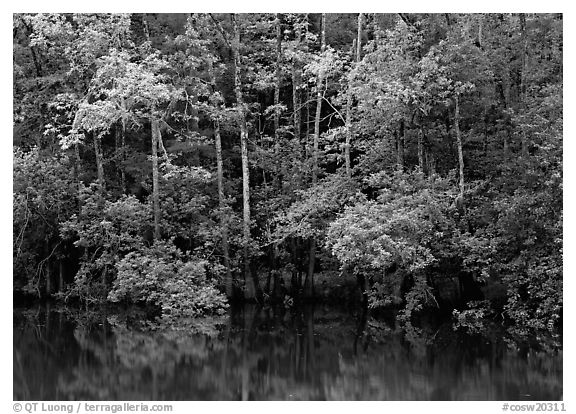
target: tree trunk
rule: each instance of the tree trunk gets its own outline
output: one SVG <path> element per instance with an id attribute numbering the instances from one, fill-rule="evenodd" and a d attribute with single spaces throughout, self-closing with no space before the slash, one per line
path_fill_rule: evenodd
<path id="1" fill-rule="evenodd" d="M 429 146 L 428 149 L 425 153 L 426 163 L 427 165 L 428 175 L 431 176 L 435 174 L 435 158 L 433 153 L 431 152 Z"/>
<path id="2" fill-rule="evenodd" d="M 350 178 L 351 176 L 351 162 L 350 149 L 352 137 L 351 112 L 352 108 L 352 97 L 351 86 L 349 83 L 348 88 L 346 106 L 346 115 L 345 126 L 346 132 L 345 149 L 345 168 L 347 177 Z"/>
<path id="3" fill-rule="evenodd" d="M 158 159 L 158 150 L 160 139 L 160 133 L 159 120 L 153 116 L 151 121 L 152 135 L 152 165 L 153 187 L 152 195 L 153 201 L 154 229 L 154 240 L 160 240 L 160 214 L 159 191 L 159 182 Z"/>
<path id="4" fill-rule="evenodd" d="M 345 161 L 346 173 L 349 178 L 351 177 L 351 154 L 352 126 L 351 114 L 352 108 L 352 101 L 353 97 L 351 91 L 351 84 L 348 84 L 348 90 L 346 108 L 346 132 L 345 155 Z M 361 59 L 361 45 L 362 23 L 363 14 L 359 13 L 358 17 L 357 38 L 353 44 L 353 54 L 355 51 L 355 60 L 358 65 Z"/>
<path id="5" fill-rule="evenodd" d="M 519 94 L 520 105 L 524 110 L 526 107 L 526 95 L 527 87 L 526 83 L 527 71 L 527 45 L 526 22 L 526 18 L 524 13 L 520 13 L 520 22 L 522 45 L 521 70 Z M 521 132 L 521 152 L 522 156 L 528 156 L 528 146 L 526 134 L 524 128 Z"/>
<path id="6" fill-rule="evenodd" d="M 301 144 L 300 140 L 301 136 L 301 100 L 300 87 L 302 82 L 301 77 L 301 70 L 297 58 L 293 56 L 292 65 L 292 87 L 293 109 L 293 116 L 294 138 L 298 148 L 298 152 L 300 155 Z M 300 44 L 301 34 L 299 26 L 296 31 L 296 39 L 297 43 L 296 50 L 298 50 Z"/>
<path id="7" fill-rule="evenodd" d="M 397 166 L 400 171 L 403 171 L 404 167 L 404 143 L 405 139 L 404 137 L 405 129 L 405 125 L 403 117 L 399 122 L 397 136 L 396 134 L 397 156 Z"/>
<path id="8" fill-rule="evenodd" d="M 424 139 L 424 131 L 422 126 L 420 126 L 420 129 L 418 137 L 418 160 L 420 169 L 423 173 L 425 171 L 424 154 L 424 147 L 423 143 Z"/>
<path id="9" fill-rule="evenodd" d="M 310 238 L 309 243 L 309 254 L 308 271 L 305 279 L 304 286 L 304 296 L 310 298 L 314 296 L 314 281 L 315 259 L 316 244 L 314 238 Z"/>
<path id="10" fill-rule="evenodd" d="M 293 102 L 293 116 L 294 134 L 294 138 L 297 144 L 300 154 L 301 142 L 300 144 L 301 132 L 301 100 L 299 88 L 301 83 L 301 77 L 300 70 L 297 66 L 296 62 L 293 62 L 292 68 Z"/>
<path id="11" fill-rule="evenodd" d="M 63 293 L 65 288 L 64 275 L 64 268 L 62 260 L 59 260 L 59 276 L 58 291 L 61 293 Z"/>
<path id="12" fill-rule="evenodd" d="M 280 14 L 276 13 L 276 56 L 275 79 L 274 102 L 275 107 L 274 112 L 274 122 L 275 140 L 276 148 L 279 149 L 279 134 L 280 112 L 279 103 L 280 105 L 281 68 L 282 44 L 281 22 L 280 18 Z"/>
<path id="13" fill-rule="evenodd" d="M 97 178 L 101 193 L 103 192 L 105 184 L 104 177 L 103 160 L 103 156 L 101 146 L 101 138 L 99 134 L 95 133 L 93 135 L 93 140 L 97 170 Z"/>
<path id="14" fill-rule="evenodd" d="M 234 35 L 232 46 L 235 65 L 235 73 L 234 82 L 235 92 L 240 119 L 241 160 L 242 166 L 243 190 L 243 232 L 244 254 L 244 275 L 246 283 L 245 296 L 246 299 L 254 299 L 258 293 L 257 275 L 251 275 L 249 251 L 249 244 L 251 239 L 250 230 L 250 194 L 249 181 L 248 138 L 248 128 L 246 118 L 246 108 L 243 99 L 241 87 L 240 68 L 241 64 L 240 53 L 240 31 L 237 20 L 235 15 L 232 16 Z"/>
<path id="15" fill-rule="evenodd" d="M 46 295 L 47 297 L 51 296 L 52 292 L 52 278 L 50 266 L 50 262 L 48 260 L 46 263 L 46 271 L 45 275 L 46 283 Z"/>
<path id="16" fill-rule="evenodd" d="M 313 162 L 312 181 L 313 185 L 317 183 L 318 167 L 319 137 L 320 135 L 320 124 L 322 101 L 322 92 L 323 74 L 321 71 L 317 77 L 316 105 L 316 109 L 314 133 L 313 158 Z M 314 294 L 314 282 L 315 250 L 315 240 L 312 238 L 310 242 L 308 275 L 305 281 L 304 294 L 307 297 L 312 297 Z M 321 45 L 322 54 L 325 50 L 326 14 L 322 12 Z"/>
<path id="17" fill-rule="evenodd" d="M 456 94 L 454 99 L 455 101 L 454 126 L 455 133 L 458 153 L 459 173 L 459 184 L 460 196 L 463 201 L 464 191 L 464 183 L 465 185 L 464 176 L 464 165 L 462 144 L 461 135 L 459 125 L 460 116 L 459 111 L 459 98 L 457 94 Z"/>
<path id="18" fill-rule="evenodd" d="M 219 201 L 219 207 L 222 214 L 220 220 L 221 225 L 222 243 L 223 259 L 226 270 L 225 285 L 226 294 L 228 298 L 232 298 L 233 294 L 233 279 L 230 267 L 230 262 L 228 240 L 228 232 L 226 218 L 223 213 L 226 204 L 225 201 L 225 197 L 223 185 L 223 166 L 222 151 L 219 121 L 216 119 L 214 123 L 215 131 L 216 161 L 217 159 L 217 181 Z"/>
<path id="19" fill-rule="evenodd" d="M 363 13 L 359 13 L 358 17 L 357 26 L 357 39 L 356 48 L 357 46 L 356 55 L 356 62 L 360 62 L 361 58 L 362 42 L 362 25 Z"/>
<path id="20" fill-rule="evenodd" d="M 126 156 L 126 118 L 123 113 L 121 121 L 122 125 L 121 141 L 120 146 L 121 144 L 121 156 L 120 163 L 121 179 L 121 183 L 122 193 L 126 195 L 126 178 L 125 174 Z M 125 103 L 122 99 L 122 109 L 125 110 Z"/>
<path id="21" fill-rule="evenodd" d="M 122 193 L 125 193 L 125 184 L 124 177 L 125 179 L 123 168 L 123 160 L 122 160 L 124 149 L 122 145 L 123 138 L 122 140 L 123 131 L 121 125 L 117 124 L 115 126 L 115 161 L 117 173 L 117 177 L 119 178 L 121 185 Z"/>
<path id="22" fill-rule="evenodd" d="M 78 192 L 77 196 L 78 208 L 80 214 L 81 212 L 81 204 L 80 200 L 81 184 L 80 178 L 81 164 L 81 159 L 80 155 L 79 142 L 74 142 L 74 159 L 73 172 Z M 79 116 L 79 111 L 77 111 L 75 115 L 71 130 L 77 133 L 78 124 Z"/>
<path id="23" fill-rule="evenodd" d="M 225 284 L 225 290 L 228 298 L 233 298 L 233 276 L 230 267 L 230 261 L 228 239 L 228 235 L 227 220 L 224 214 L 224 209 L 226 206 L 225 196 L 223 182 L 223 168 L 222 147 L 220 131 L 220 125 L 218 115 L 214 116 L 213 115 L 215 144 L 217 168 L 217 181 L 219 204 L 219 208 L 221 212 L 220 220 L 222 239 L 222 249 L 224 265 L 226 269 Z M 209 70 L 210 82 L 214 92 L 216 89 L 216 82 L 213 70 L 213 63 L 211 59 L 209 59 Z"/>
<path id="24" fill-rule="evenodd" d="M 323 73 L 320 71 L 317 76 L 316 99 L 316 111 L 314 127 L 313 156 L 312 184 L 317 183 L 318 167 L 319 138 L 320 134 L 320 124 L 322 103 L 323 93 L 322 95 Z M 325 15 L 323 12 L 322 17 L 321 42 L 321 53 L 325 52 Z"/>
<path id="25" fill-rule="evenodd" d="M 280 134 L 280 99 L 281 77 L 282 45 L 282 38 L 280 14 L 276 13 L 276 57 L 275 78 L 274 101 L 275 108 L 274 109 L 274 132 L 275 136 L 274 151 L 276 158 L 277 166 L 275 174 L 275 180 L 277 184 L 277 188 L 280 189 L 283 187 L 283 179 L 286 174 L 284 166 L 285 164 L 282 159 L 281 155 Z"/>

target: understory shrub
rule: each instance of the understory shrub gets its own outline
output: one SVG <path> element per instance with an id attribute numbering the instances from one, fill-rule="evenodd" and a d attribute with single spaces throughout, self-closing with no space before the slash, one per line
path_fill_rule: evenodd
<path id="1" fill-rule="evenodd" d="M 222 314 L 227 307 L 226 298 L 218 291 L 207 277 L 208 261 L 191 257 L 187 257 L 174 246 L 166 242 L 156 242 L 151 246 L 129 253 L 116 264 L 117 275 L 107 299 L 113 302 L 126 301 L 136 303 L 143 303 L 160 307 L 163 314 L 177 317 L 182 316 L 194 317 L 207 314 Z"/>

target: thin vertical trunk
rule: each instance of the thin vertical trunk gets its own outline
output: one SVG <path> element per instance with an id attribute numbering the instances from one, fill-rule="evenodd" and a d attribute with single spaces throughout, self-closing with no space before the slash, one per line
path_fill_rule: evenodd
<path id="1" fill-rule="evenodd" d="M 323 93 L 322 94 L 323 74 L 321 70 L 317 76 L 316 99 L 316 111 L 314 127 L 313 156 L 313 160 L 312 181 L 314 185 L 317 181 L 318 169 L 319 135 L 320 137 L 320 124 Z M 321 53 L 325 52 L 325 15 L 323 12 L 322 17 L 321 42 Z"/>
<path id="2" fill-rule="evenodd" d="M 276 148 L 279 149 L 279 134 L 280 112 L 279 104 L 280 102 L 281 69 L 282 45 L 282 40 L 281 25 L 280 14 L 276 13 L 276 56 L 275 79 L 274 102 L 275 107 L 274 114 L 274 122 L 275 140 Z"/>
<path id="3" fill-rule="evenodd" d="M 230 265 L 230 261 L 228 239 L 228 232 L 226 218 L 223 214 L 220 219 L 221 225 L 222 243 L 223 259 L 226 270 L 225 285 L 226 294 L 228 298 L 232 298 L 233 294 L 233 280 Z M 217 165 L 217 181 L 219 201 L 219 207 L 222 213 L 225 206 L 225 197 L 223 185 L 223 168 L 222 149 L 220 131 L 219 122 L 216 118 L 214 122 L 215 130 L 215 141 Z"/>
<path id="4" fill-rule="evenodd" d="M 375 48 L 377 49 L 379 46 L 381 38 L 380 28 L 378 22 L 378 14 L 374 12 L 372 19 L 372 29 L 375 42 Z"/>
<path id="5" fill-rule="evenodd" d="M 158 150 L 160 139 L 160 133 L 159 120 L 153 116 L 151 121 L 152 135 L 152 164 L 153 186 L 153 190 L 152 194 L 153 202 L 154 228 L 154 240 L 160 240 L 160 214 L 159 191 L 159 182 L 158 159 Z"/>
<path id="6" fill-rule="evenodd" d="M 36 74 L 38 77 L 42 77 L 42 67 L 41 67 L 39 59 L 37 57 L 34 47 L 30 47 L 30 49 L 32 57 L 36 72 Z"/>
<path id="7" fill-rule="evenodd" d="M 428 149 L 425 153 L 426 162 L 428 171 L 428 175 L 433 176 L 435 173 L 435 158 L 433 153 L 431 152 L 429 146 Z"/>
<path id="8" fill-rule="evenodd" d="M 46 295 L 47 297 L 51 296 L 52 290 L 52 278 L 50 268 L 50 263 L 51 262 L 47 261 L 46 266 L 46 272 L 45 276 L 46 280 Z"/>
<path id="9" fill-rule="evenodd" d="M 357 46 L 356 55 L 356 62 L 360 62 L 361 58 L 362 42 L 362 25 L 363 13 L 359 13 L 358 17 L 357 26 L 357 39 L 356 48 Z"/>
<path id="10" fill-rule="evenodd" d="M 352 102 L 353 96 L 351 90 L 351 84 L 348 84 L 348 90 L 346 108 L 346 132 L 345 155 L 345 159 L 346 173 L 348 177 L 351 177 L 351 157 L 350 150 L 351 152 L 352 130 Z M 355 51 L 355 61 L 357 66 L 361 59 L 362 35 L 362 20 L 363 14 L 359 12 L 358 18 L 357 37 L 353 43 L 353 54 Z"/>
<path id="11" fill-rule="evenodd" d="M 293 100 L 293 105 L 294 111 L 293 115 L 294 135 L 294 139 L 295 139 L 299 149 L 301 148 L 300 140 L 301 136 L 301 111 L 300 104 L 301 106 L 300 92 L 299 88 L 301 83 L 301 77 L 300 70 L 294 61 L 292 68 Z"/>
<path id="12" fill-rule="evenodd" d="M 115 161 L 117 172 L 117 176 L 120 180 L 121 188 L 123 193 L 125 193 L 125 178 L 123 158 L 124 149 L 123 144 L 124 139 L 123 138 L 124 131 L 122 125 L 116 124 L 115 129 L 115 151 L 116 155 L 115 157 Z"/>
<path id="13" fill-rule="evenodd" d="M 246 283 L 245 297 L 248 299 L 253 299 L 257 296 L 258 287 L 256 274 L 251 277 L 249 250 L 249 244 L 251 239 L 250 230 L 250 197 L 249 178 L 248 141 L 248 128 L 246 118 L 246 109 L 241 88 L 240 68 L 241 64 L 240 53 L 240 31 L 237 20 L 235 15 L 232 16 L 234 35 L 232 46 L 235 65 L 235 73 L 234 82 L 235 92 L 240 119 L 241 160 L 242 164 L 243 192 L 243 231 L 244 253 L 244 275 Z"/>
<path id="14" fill-rule="evenodd" d="M 222 249 L 224 265 L 226 269 L 225 284 L 225 290 L 228 298 L 233 298 L 233 278 L 230 266 L 230 261 L 228 239 L 228 230 L 226 217 L 224 216 L 223 212 L 226 205 L 223 181 L 223 166 L 222 147 L 220 131 L 220 125 L 218 115 L 214 115 L 213 118 L 216 156 L 217 168 L 217 181 L 219 204 L 219 208 L 221 212 L 220 222 L 222 239 Z M 216 89 L 216 82 L 213 70 L 213 63 L 211 59 L 209 59 L 209 70 L 210 82 L 214 92 Z"/>
<path id="15" fill-rule="evenodd" d="M 308 257 L 309 255 L 308 265 L 308 269 L 304 283 L 304 297 L 312 297 L 314 294 L 314 279 L 315 259 L 316 243 L 313 237 L 309 239 L 309 250 Z"/>
<path id="16" fill-rule="evenodd" d="M 511 129 L 510 127 L 506 127 L 506 130 L 504 134 L 503 149 L 504 154 L 507 155 L 509 151 L 509 141 L 511 137 Z"/>
<path id="17" fill-rule="evenodd" d="M 527 45 L 526 24 L 526 17 L 524 13 L 520 13 L 519 15 L 521 35 L 521 44 L 522 49 L 521 58 L 521 69 L 519 91 L 519 99 L 521 103 L 524 103 L 524 99 L 526 91 L 526 79 L 527 75 L 526 70 Z"/>
<path id="18" fill-rule="evenodd" d="M 78 192 L 77 196 L 78 208 L 80 214 L 81 212 L 81 203 L 80 201 L 81 183 L 80 179 L 81 163 L 79 144 L 79 142 L 75 142 L 73 148 L 74 152 L 74 156 L 73 173 L 77 188 Z M 79 111 L 76 112 L 74 119 L 71 130 L 77 133 L 78 124 L 79 120 Z"/>
<path id="19" fill-rule="evenodd" d="M 404 167 L 404 154 L 405 136 L 404 138 L 405 130 L 405 122 L 403 118 L 399 120 L 398 129 L 396 137 L 397 153 L 397 166 L 400 171 L 403 171 Z"/>
<path id="20" fill-rule="evenodd" d="M 296 57 L 293 57 L 292 64 L 292 83 L 293 113 L 293 117 L 294 137 L 300 151 L 301 145 L 300 141 L 301 135 L 301 100 L 300 87 L 302 82 L 301 79 L 301 73 L 298 61 Z M 296 31 L 296 50 L 299 49 L 301 37 L 301 30 L 299 26 Z"/>
<path id="21" fill-rule="evenodd" d="M 105 184 L 104 178 L 103 157 L 101 145 L 101 136 L 97 133 L 93 133 L 93 140 L 97 170 L 97 177 L 98 183 L 100 187 L 100 191 L 103 192 Z"/>
<path id="22" fill-rule="evenodd" d="M 275 105 L 274 112 L 274 132 L 275 136 L 274 151 L 278 165 L 277 165 L 275 175 L 275 180 L 279 189 L 281 189 L 283 185 L 283 177 L 286 175 L 284 169 L 284 163 L 281 158 L 280 131 L 280 106 L 279 108 L 280 100 L 281 74 L 282 46 L 282 38 L 280 14 L 276 13 L 276 52 L 275 75 L 274 104 Z"/>
<path id="23" fill-rule="evenodd" d="M 345 145 L 344 150 L 345 154 L 345 168 L 347 177 L 350 178 L 351 176 L 351 162 L 350 149 L 352 137 L 351 113 L 352 109 L 352 100 L 353 98 L 351 90 L 351 83 L 349 80 L 347 95 L 345 117 L 346 115 L 345 124 L 345 130 L 346 134 L 345 139 Z M 356 40 L 354 40 L 353 45 L 353 52 Z"/>
<path id="24" fill-rule="evenodd" d="M 526 93 L 527 87 L 526 83 L 527 73 L 527 46 L 526 21 L 526 17 L 524 13 L 520 13 L 520 22 L 522 45 L 521 69 L 519 98 L 521 107 L 524 108 L 526 107 Z M 521 132 L 521 152 L 522 156 L 528 156 L 528 146 L 526 134 L 524 128 Z"/>
<path id="25" fill-rule="evenodd" d="M 418 158 L 419 166 L 421 171 L 424 172 L 425 168 L 424 157 L 424 147 L 423 143 L 424 139 L 424 131 L 423 126 L 420 126 L 420 129 L 418 137 Z"/>
<path id="26" fill-rule="evenodd" d="M 122 127 L 121 136 L 121 143 L 120 141 L 121 149 L 120 169 L 121 175 L 121 183 L 122 193 L 125 194 L 126 192 L 126 176 L 125 172 L 126 158 L 126 126 L 127 122 L 125 114 L 123 113 L 121 120 Z M 125 111 L 125 103 L 122 99 L 122 108 L 123 112 Z"/>
<path id="27" fill-rule="evenodd" d="M 460 196 L 463 200 L 464 192 L 464 183 L 465 185 L 464 176 L 464 165 L 462 144 L 461 135 L 459 125 L 460 116 L 459 109 L 459 97 L 456 93 L 454 100 L 455 100 L 454 125 L 454 127 L 456 138 L 458 154 L 459 172 L 459 184 Z"/>
<path id="28" fill-rule="evenodd" d="M 63 262 L 61 259 L 59 262 L 59 276 L 58 291 L 61 293 L 63 293 L 65 288 L 64 275 L 64 269 Z"/>
<path id="29" fill-rule="evenodd" d="M 479 14 L 478 27 L 478 44 L 480 48 L 483 48 L 483 20 L 484 16 L 483 14 Z"/>
<path id="30" fill-rule="evenodd" d="M 323 73 L 319 72 L 317 78 L 316 105 L 316 111 L 314 129 L 313 158 L 313 162 L 312 181 L 313 185 L 317 183 L 318 167 L 319 137 L 320 135 L 320 124 L 322 101 L 322 93 Z M 308 274 L 305 281 L 304 290 L 304 295 L 311 298 L 314 294 L 314 282 L 315 250 L 316 245 L 315 241 L 312 237 L 310 240 L 309 263 Z M 323 53 L 325 49 L 326 15 L 322 12 L 321 41 L 321 52 Z"/>

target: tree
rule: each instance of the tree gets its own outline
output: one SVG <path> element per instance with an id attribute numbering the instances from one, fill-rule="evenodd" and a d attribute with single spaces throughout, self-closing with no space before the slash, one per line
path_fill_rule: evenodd
<path id="1" fill-rule="evenodd" d="M 250 245 L 251 239 L 250 228 L 251 224 L 250 217 L 250 181 L 248 151 L 248 140 L 247 109 L 243 98 L 241 76 L 240 33 L 240 29 L 237 15 L 231 15 L 234 36 L 232 42 L 232 50 L 234 58 L 234 87 L 236 98 L 240 129 L 241 153 L 242 164 L 243 200 L 243 232 L 244 254 L 244 275 L 246 284 L 245 289 L 245 298 L 252 299 L 260 296 L 257 276 L 253 274 L 250 268 Z"/>

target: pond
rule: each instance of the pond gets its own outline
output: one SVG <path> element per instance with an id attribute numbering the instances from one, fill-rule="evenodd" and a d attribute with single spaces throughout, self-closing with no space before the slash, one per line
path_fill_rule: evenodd
<path id="1" fill-rule="evenodd" d="M 168 327 L 150 320 L 142 311 L 134 310 L 129 312 L 91 311 L 45 305 L 14 310 L 14 400 L 562 400 L 562 363 L 561 336 L 524 337 L 496 328 L 485 329 L 482 333 L 468 333 L 454 330 L 451 323 L 422 323 L 418 326 L 402 326 L 392 318 L 367 318 L 353 310 L 322 306 L 287 309 L 246 306 L 232 310 L 222 317 L 189 321 Z"/>

